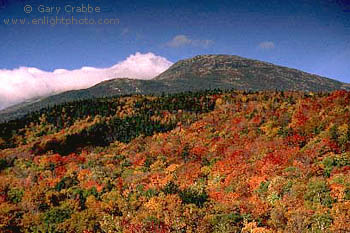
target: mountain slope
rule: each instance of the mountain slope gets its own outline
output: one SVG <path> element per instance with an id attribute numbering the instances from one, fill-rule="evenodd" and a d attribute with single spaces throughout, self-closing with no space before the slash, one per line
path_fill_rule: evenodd
<path id="1" fill-rule="evenodd" d="M 54 233 L 97 232 L 160 232 L 167 233 L 184 232 L 243 233 L 320 232 L 331 233 L 350 232 L 350 105 L 350 92 L 342 91 L 327 93 L 306 94 L 301 92 L 256 92 L 232 91 L 226 92 L 207 91 L 156 97 L 146 96 L 117 97 L 79 101 L 47 109 L 44 115 L 29 119 L 27 124 L 17 130 L 12 130 L 15 147 L 0 151 L 0 232 L 50 232 Z"/>
<path id="2" fill-rule="evenodd" d="M 107 97 L 116 95 L 135 94 L 159 94 L 164 92 L 169 93 L 210 89 L 228 89 L 251 90 L 286 90 L 311 91 L 315 92 L 324 91 L 330 91 L 342 89 L 350 90 L 350 86 L 338 81 L 289 68 L 275 65 L 268 63 L 236 56 L 226 55 L 201 55 L 188 59 L 179 61 L 173 65 L 167 70 L 158 76 L 151 80 L 117 79 L 106 81 L 87 89 L 66 92 L 45 98 L 40 101 L 22 104 L 0 111 L 0 122 L 17 118 L 22 116 L 29 112 L 38 110 L 44 107 L 81 99 L 87 99 L 99 97 Z"/>
<path id="3" fill-rule="evenodd" d="M 194 88 L 201 88 L 204 86 L 218 88 L 230 88 L 250 90 L 269 90 L 273 89 L 284 90 L 313 91 L 331 91 L 345 88 L 343 83 L 338 81 L 289 68 L 275 65 L 270 63 L 245 58 L 237 56 L 221 55 L 201 55 L 193 58 L 180 61 L 176 63 L 167 70 L 155 78 L 154 80 L 162 81 L 171 86 L 186 88 L 191 82 Z"/>
<path id="4" fill-rule="evenodd" d="M 118 95 L 122 95 L 134 93 L 146 94 L 151 93 L 156 93 L 159 89 L 167 90 L 161 82 L 157 82 L 150 80 L 140 80 L 121 78 L 102 82 L 90 88 L 79 90 L 68 91 L 63 93 L 51 96 L 43 99 L 39 101 L 34 101 L 30 103 L 22 103 L 0 111 L 0 122 L 6 121 L 14 119 L 21 117 L 30 112 L 37 111 L 45 107 L 50 106 L 66 103 L 78 100 L 90 99 L 94 98 L 109 97 Z"/>

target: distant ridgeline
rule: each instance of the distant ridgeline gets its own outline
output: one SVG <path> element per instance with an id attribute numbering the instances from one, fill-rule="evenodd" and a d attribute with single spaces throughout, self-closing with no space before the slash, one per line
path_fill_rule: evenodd
<path id="1" fill-rule="evenodd" d="M 224 55 L 203 55 L 184 60 L 181 60 L 174 64 L 167 70 L 151 80 L 139 80 L 124 78 L 119 78 L 102 82 L 90 88 L 79 90 L 66 92 L 37 100 L 25 102 L 0 111 L 0 122 L 18 118 L 29 112 L 39 110 L 45 107 L 79 100 L 129 94 L 153 94 L 160 95 L 163 93 L 174 93 L 214 89 L 229 90 L 268 90 L 316 92 L 327 92 L 344 89 L 345 90 L 350 90 L 350 86 L 339 81 L 311 74 L 294 69 L 275 65 L 268 63 L 236 56 Z"/>

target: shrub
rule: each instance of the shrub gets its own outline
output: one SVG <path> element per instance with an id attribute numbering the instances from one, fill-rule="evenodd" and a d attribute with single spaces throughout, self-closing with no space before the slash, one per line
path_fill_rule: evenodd
<path id="1" fill-rule="evenodd" d="M 19 189 L 16 188 L 9 190 L 7 194 L 8 198 L 11 202 L 15 204 L 21 202 L 24 192 L 23 189 Z"/>
<path id="2" fill-rule="evenodd" d="M 307 191 L 306 192 L 304 196 L 305 200 L 307 200 L 315 203 L 319 203 L 328 207 L 332 207 L 331 206 L 334 201 L 330 195 L 330 189 L 327 184 L 324 180 L 313 180 L 308 183 Z"/>
<path id="3" fill-rule="evenodd" d="M 179 195 L 183 203 L 188 204 L 195 204 L 196 206 L 201 208 L 208 199 L 208 196 L 206 192 L 202 192 L 200 193 L 196 191 L 194 191 L 190 189 L 186 189 L 184 190 L 179 192 Z"/>
<path id="4" fill-rule="evenodd" d="M 7 168 L 7 167 L 11 167 L 10 166 L 6 160 L 4 159 L 0 159 L 0 171 L 1 171 Z"/>

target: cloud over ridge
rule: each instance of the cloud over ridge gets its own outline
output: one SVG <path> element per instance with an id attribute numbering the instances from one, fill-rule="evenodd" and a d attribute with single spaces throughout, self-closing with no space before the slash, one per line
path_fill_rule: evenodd
<path id="1" fill-rule="evenodd" d="M 109 68 L 104 68 L 84 67 L 75 70 L 57 69 L 52 72 L 45 71 L 32 67 L 20 67 L 12 70 L 0 69 L 0 110 L 10 106 L 32 98 L 49 95 L 66 91 L 87 88 L 106 80 L 126 77 L 136 79 L 151 79 L 167 69 L 172 63 L 165 58 L 151 53 L 138 53 L 131 55 L 125 60 Z"/>

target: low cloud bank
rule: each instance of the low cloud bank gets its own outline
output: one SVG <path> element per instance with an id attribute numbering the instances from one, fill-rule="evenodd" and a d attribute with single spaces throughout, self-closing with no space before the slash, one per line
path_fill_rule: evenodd
<path id="1" fill-rule="evenodd" d="M 81 67 L 81 69 L 73 70 L 57 69 L 52 72 L 48 72 L 32 67 L 22 67 L 12 70 L 0 69 L 0 110 L 15 104 L 37 97 L 50 95 L 66 91 L 87 88 L 106 80 L 126 77 L 136 79 L 151 79 L 167 69 L 172 63 L 165 58 L 151 53 L 137 53 L 130 56 L 125 60 L 111 67 L 107 68 Z"/>

